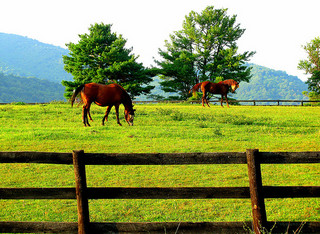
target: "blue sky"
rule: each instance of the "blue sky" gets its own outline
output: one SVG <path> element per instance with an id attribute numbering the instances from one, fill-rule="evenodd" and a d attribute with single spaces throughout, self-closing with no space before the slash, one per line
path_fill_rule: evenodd
<path id="1" fill-rule="evenodd" d="M 302 46 L 316 37 L 320 36 L 319 16 L 320 0 L 196 0 L 134 0 L 93 0 L 89 1 L 79 0 L 1 0 L 0 32 L 16 34 L 29 37 L 43 42 L 63 47 L 70 42 L 77 42 L 79 34 L 87 33 L 90 24 L 99 23 L 113 24 L 113 30 L 128 40 L 127 47 L 133 47 L 133 53 L 140 56 L 139 61 L 143 62 L 145 66 L 153 65 L 153 57 L 157 57 L 158 48 L 163 48 L 165 40 L 169 38 L 169 34 L 181 29 L 184 18 L 191 10 L 200 12 L 207 6 L 211 5 L 217 8 L 228 8 L 228 15 L 237 14 L 237 21 L 246 31 L 238 43 L 240 52 L 249 50 L 257 52 L 250 62 L 279 70 L 283 70 L 304 80 L 308 77 L 296 68 L 299 60 L 307 58 Z"/>

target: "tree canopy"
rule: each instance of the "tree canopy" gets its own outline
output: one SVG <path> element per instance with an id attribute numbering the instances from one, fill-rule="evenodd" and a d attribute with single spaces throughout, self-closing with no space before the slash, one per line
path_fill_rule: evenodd
<path id="1" fill-rule="evenodd" d="M 319 96 L 320 94 L 320 37 L 316 37 L 316 38 L 312 40 L 304 46 L 303 47 L 306 52 L 308 57 L 307 60 L 300 60 L 299 65 L 298 63 L 298 68 L 305 71 L 306 74 L 310 74 L 312 76 L 308 78 L 308 79 L 306 83 L 308 84 L 308 88 L 311 92 L 315 92 L 309 97 L 314 96 Z"/>
<path id="2" fill-rule="evenodd" d="M 174 32 L 170 37 L 170 41 L 165 42 L 165 50 L 159 49 L 159 54 L 163 60 L 155 60 L 156 64 L 160 67 L 158 71 L 162 76 L 163 81 L 161 83 L 164 91 L 169 92 L 178 92 L 181 98 L 186 98 L 191 87 L 197 83 L 207 80 L 214 81 L 219 81 L 231 78 L 239 82 L 250 80 L 250 68 L 244 65 L 255 52 L 250 52 L 238 53 L 238 47 L 236 42 L 243 34 L 245 30 L 239 27 L 241 25 L 236 23 L 236 15 L 230 16 L 227 15 L 227 9 L 215 9 L 212 5 L 203 10 L 200 14 L 192 11 L 186 16 L 182 26 L 182 30 Z"/>
<path id="3" fill-rule="evenodd" d="M 148 94 L 153 87 L 148 85 L 152 80 L 147 69 L 141 64 L 136 61 L 138 57 L 131 53 L 133 48 L 129 49 L 125 47 L 127 41 L 121 36 L 111 31 L 111 25 L 102 23 L 93 25 L 89 29 L 89 34 L 85 34 L 79 35 L 80 39 L 77 44 L 73 43 L 66 44 L 69 50 L 69 55 L 63 56 L 63 60 L 65 65 L 65 70 L 73 75 L 74 81 L 63 81 L 62 84 L 67 87 L 65 95 L 68 99 L 70 97 L 74 88 L 82 84 L 92 82 L 105 84 L 108 83 L 117 83 L 124 87 L 132 97 L 142 94 Z"/>

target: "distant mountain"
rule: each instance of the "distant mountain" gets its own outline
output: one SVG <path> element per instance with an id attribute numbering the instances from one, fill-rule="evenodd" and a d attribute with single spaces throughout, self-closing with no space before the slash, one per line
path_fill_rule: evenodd
<path id="1" fill-rule="evenodd" d="M 160 82 L 162 81 L 159 76 L 155 76 L 154 78 L 153 76 L 153 81 L 148 84 L 155 87 L 155 88 L 150 91 L 152 92 L 148 95 L 141 95 L 137 97 L 135 97 L 135 100 L 140 101 L 160 100 L 167 99 L 171 96 L 177 96 L 177 94 L 176 93 L 172 93 L 164 92 L 161 88 Z"/>
<path id="2" fill-rule="evenodd" d="M 251 70 L 252 77 L 249 83 L 241 82 L 240 85 L 235 94 L 230 94 L 227 96 L 240 100 L 272 100 L 276 99 L 289 100 L 294 100 L 308 99 L 302 95 L 302 91 L 307 91 L 307 85 L 297 77 L 289 75 L 283 71 L 279 71 L 253 64 L 248 64 L 248 66 L 252 67 L 252 72 Z M 151 97 L 160 95 L 166 99 L 170 96 L 177 96 L 173 93 L 166 93 L 162 91 L 159 83 L 162 80 L 158 77 L 155 77 L 153 82 L 151 84 L 157 87 L 151 91 Z M 138 100 L 153 100 L 145 96 L 140 96 L 135 99 Z M 215 95 L 216 97 L 220 98 L 219 96 Z"/>
<path id="3" fill-rule="evenodd" d="M 10 34 L 0 33 L 0 102 L 12 102 L 16 101 L 29 102 L 45 102 L 53 100 L 63 100 L 64 87 L 60 84 L 62 80 L 72 80 L 72 76 L 63 69 L 64 66 L 62 56 L 68 54 L 68 50 L 55 46 L 43 43 L 26 37 Z M 275 99 L 304 99 L 302 92 L 307 90 L 307 85 L 296 76 L 291 76 L 283 71 L 278 71 L 253 64 L 248 64 L 252 69 L 252 77 L 249 83 L 241 82 L 240 87 L 235 94 L 229 96 L 241 100 L 253 100 L 264 99 L 268 100 Z M 155 77 L 152 83 L 155 87 L 151 94 L 152 99 L 156 99 L 160 96 L 167 98 L 176 94 L 172 93 L 168 94 L 161 90 L 160 81 L 159 77 Z M 151 100 L 146 96 L 140 96 L 135 100 Z"/>
<path id="4" fill-rule="evenodd" d="M 239 100 L 252 100 L 256 99 L 265 100 L 280 99 L 284 100 L 303 99 L 307 99 L 301 93 L 308 90 L 307 85 L 301 80 L 298 77 L 289 75 L 283 71 L 279 71 L 253 64 L 248 64 L 252 69 L 251 73 L 252 77 L 249 83 L 243 82 L 240 83 L 240 86 L 237 90 L 235 95 L 231 96 Z"/>
<path id="5" fill-rule="evenodd" d="M 35 78 L 24 78 L 12 75 L 6 75 L 0 72 L 0 103 L 23 102 L 29 103 L 33 103 L 50 102 L 54 100 L 64 100 L 63 94 L 64 92 L 64 87 L 60 84 L 48 81 Z"/>
<path id="6" fill-rule="evenodd" d="M 64 70 L 64 66 L 62 56 L 68 54 L 68 50 L 55 46 L 47 44 L 22 36 L 11 34 L 0 33 L 0 72 L 7 74 L 12 74 L 24 77 L 35 77 L 40 79 L 44 79 L 61 84 L 61 80 L 71 80 L 72 76 Z"/>

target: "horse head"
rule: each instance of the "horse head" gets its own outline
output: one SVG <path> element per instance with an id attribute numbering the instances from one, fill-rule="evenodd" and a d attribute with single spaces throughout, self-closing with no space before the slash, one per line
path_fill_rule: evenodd
<path id="1" fill-rule="evenodd" d="M 231 86 L 231 91 L 233 94 L 238 87 L 239 89 L 239 83 L 236 81 L 232 79 L 228 79 L 228 80 L 221 81 L 218 83 L 222 84 L 221 83 L 229 86 L 230 88 Z"/>
<path id="2" fill-rule="evenodd" d="M 239 89 L 239 83 L 236 81 L 231 79 L 226 81 L 228 81 L 228 85 L 231 87 L 231 91 L 233 94 L 238 87 Z"/>
<path id="3" fill-rule="evenodd" d="M 131 108 L 129 109 L 125 109 L 124 113 L 125 115 L 125 119 L 129 125 L 129 126 L 133 126 L 134 115 L 135 109 Z"/>
<path id="4" fill-rule="evenodd" d="M 239 89 L 239 84 L 236 80 L 236 84 L 232 85 L 231 86 L 231 92 L 234 93 L 235 92 L 238 87 Z"/>

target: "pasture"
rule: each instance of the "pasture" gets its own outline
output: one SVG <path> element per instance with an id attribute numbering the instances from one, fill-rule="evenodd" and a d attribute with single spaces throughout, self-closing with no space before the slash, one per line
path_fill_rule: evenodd
<path id="1" fill-rule="evenodd" d="M 81 120 L 81 107 L 72 108 L 66 102 L 36 105 L 0 105 L 0 151 L 43 151 L 66 152 L 83 149 L 87 152 L 102 152 L 124 153 L 141 152 L 218 152 L 229 151 L 242 152 L 249 148 L 257 148 L 261 151 L 320 151 L 320 107 L 260 107 L 231 106 L 231 108 L 223 108 L 216 106 L 204 108 L 199 104 L 159 104 L 137 105 L 134 126 L 129 127 L 123 117 L 123 107 L 120 108 L 120 120 L 123 125 L 118 127 L 113 108 L 105 127 L 100 123 L 106 109 L 93 105 L 91 111 L 93 121 L 90 127 L 83 127 Z M 250 200 L 244 199 L 210 200 L 134 200 L 90 201 L 91 221 L 117 222 L 136 221 L 242 221 L 251 219 L 251 207 Z M 207 165 L 203 166 L 186 165 L 182 166 L 87 166 L 88 186 L 160 187 L 217 186 L 248 186 L 247 171 L 246 165 Z M 21 164 L 0 164 L 0 172 L 2 176 L 0 187 L 39 187 L 74 186 L 73 166 Z M 76 201 L 72 200 L 53 201 L 3 200 L 0 204 L 0 220 L 29 221 L 77 221 Z M 315 199 L 278 199 L 266 200 L 268 219 L 278 221 L 320 221 L 320 198 Z M 263 185 L 292 185 L 319 186 L 320 176 L 320 165 L 263 165 Z"/>

